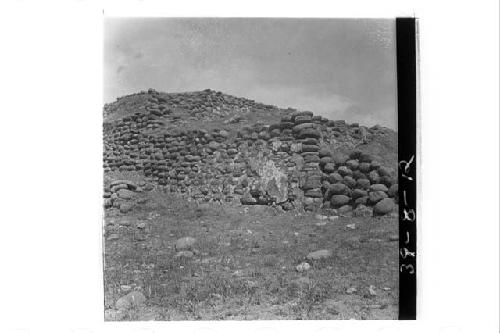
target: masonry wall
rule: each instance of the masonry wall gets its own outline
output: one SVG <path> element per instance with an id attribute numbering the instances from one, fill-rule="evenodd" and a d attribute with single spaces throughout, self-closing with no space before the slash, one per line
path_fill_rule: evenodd
<path id="1" fill-rule="evenodd" d="M 294 112 L 283 117 L 280 122 L 268 125 L 258 124 L 235 131 L 219 129 L 208 130 L 183 130 L 178 128 L 164 129 L 162 118 L 170 113 L 158 97 L 148 104 L 146 110 L 104 125 L 104 171 L 135 171 L 143 173 L 147 179 L 167 191 L 187 196 L 200 201 L 236 201 L 246 205 L 256 204 L 279 205 L 288 210 L 296 208 L 311 211 L 335 209 L 346 212 L 355 209 L 371 215 L 371 207 L 378 205 L 384 207 L 374 209 L 375 213 L 384 214 L 393 210 L 397 192 L 396 173 L 394 169 L 381 166 L 372 156 L 355 150 L 346 155 L 335 151 L 335 140 L 350 138 L 353 146 L 366 140 L 377 128 L 370 129 L 354 124 L 349 125 L 342 121 L 332 121 L 309 112 Z"/>

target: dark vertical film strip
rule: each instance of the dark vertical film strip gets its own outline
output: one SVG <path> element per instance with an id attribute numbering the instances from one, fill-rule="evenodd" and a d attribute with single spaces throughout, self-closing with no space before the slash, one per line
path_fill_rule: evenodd
<path id="1" fill-rule="evenodd" d="M 417 173 L 416 165 L 417 161 L 416 146 L 417 135 L 416 110 L 417 105 L 416 58 L 416 20 L 412 18 L 396 18 L 397 75 L 398 113 L 398 158 L 399 166 L 398 170 L 399 190 L 399 320 L 416 320 L 416 249 L 416 224 L 417 220 L 416 211 L 416 191 Z"/>

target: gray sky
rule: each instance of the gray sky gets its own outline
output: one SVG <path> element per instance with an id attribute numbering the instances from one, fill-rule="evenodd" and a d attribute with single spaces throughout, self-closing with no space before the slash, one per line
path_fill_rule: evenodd
<path id="1" fill-rule="evenodd" d="M 309 110 L 332 119 L 342 119 L 370 126 L 378 123 L 391 128 L 396 128 L 396 81 L 395 20 L 289 19 L 239 19 L 109 18 L 105 20 L 104 55 L 104 102 L 112 102 L 118 97 L 152 87 L 159 91 L 172 92 L 194 91 L 209 88 L 233 95 L 283 107 L 293 107 L 303 110 Z"/>

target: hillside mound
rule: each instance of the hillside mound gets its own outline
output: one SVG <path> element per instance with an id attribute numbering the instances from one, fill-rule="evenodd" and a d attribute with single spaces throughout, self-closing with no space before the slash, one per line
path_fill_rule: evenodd
<path id="1" fill-rule="evenodd" d="M 198 201 L 236 202 L 244 204 L 278 205 L 285 209 L 303 209 L 312 211 L 338 209 L 345 213 L 388 213 L 394 210 L 397 199 L 397 134 L 392 130 L 379 126 L 367 127 L 315 115 L 311 112 L 280 108 L 208 89 L 199 92 L 179 93 L 161 93 L 149 88 L 148 91 L 122 97 L 104 107 L 104 171 L 131 171 L 140 173 L 151 183 L 167 192 L 176 193 Z M 108 188 L 105 194 L 107 198 L 106 206 L 119 208 L 124 202 Z"/>
<path id="2" fill-rule="evenodd" d="M 162 118 L 171 124 L 180 125 L 185 127 L 208 128 L 226 124 L 252 124 L 257 122 L 270 123 L 279 121 L 280 117 L 295 111 L 295 109 L 281 109 L 275 106 L 256 102 L 252 100 L 233 96 L 209 89 L 201 91 L 180 93 L 162 93 L 149 88 L 148 92 L 143 91 L 139 93 L 121 97 L 115 102 L 104 105 L 104 121 L 107 122 L 119 120 L 137 113 L 150 113 Z"/>

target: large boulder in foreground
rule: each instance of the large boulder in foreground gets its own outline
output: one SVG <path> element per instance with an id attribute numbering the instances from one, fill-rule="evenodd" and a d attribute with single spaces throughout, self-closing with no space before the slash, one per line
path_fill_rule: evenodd
<path id="1" fill-rule="evenodd" d="M 318 260 L 325 259 L 331 257 L 332 253 L 330 250 L 322 249 L 324 250 L 319 250 L 309 253 L 306 258 L 309 260 Z"/>
<path id="2" fill-rule="evenodd" d="M 177 240 L 175 246 L 176 251 L 184 251 L 192 249 L 195 243 L 196 243 L 196 239 L 192 237 L 184 237 Z"/>
<path id="3" fill-rule="evenodd" d="M 137 291 L 133 291 L 128 294 L 120 298 L 116 301 L 115 306 L 117 309 L 126 310 L 132 308 L 136 308 L 142 305 L 146 300 L 146 298 L 141 292 Z"/>
<path id="4" fill-rule="evenodd" d="M 393 211 L 396 205 L 395 204 L 393 199 L 389 198 L 385 198 L 381 200 L 374 206 L 373 211 L 374 215 L 384 215 L 389 213 Z"/>

